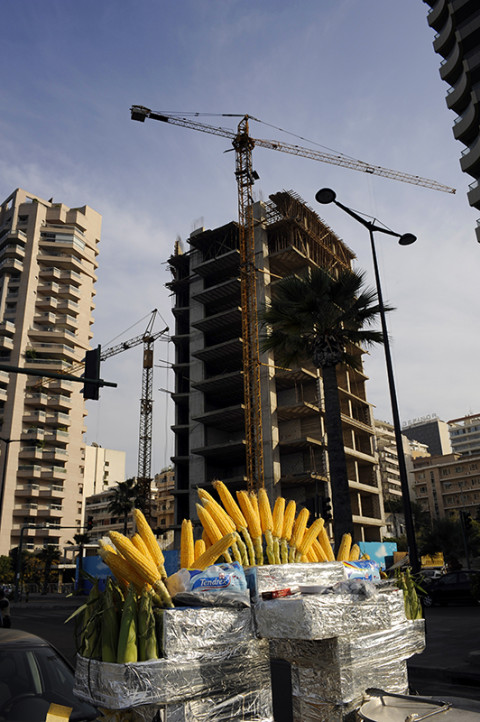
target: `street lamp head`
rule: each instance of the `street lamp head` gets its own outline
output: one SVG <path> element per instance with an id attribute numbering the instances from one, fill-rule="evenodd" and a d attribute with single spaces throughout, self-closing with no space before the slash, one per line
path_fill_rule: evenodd
<path id="1" fill-rule="evenodd" d="M 331 189 L 327 188 L 323 188 L 318 191 L 315 196 L 316 201 L 321 204 L 329 204 L 335 201 L 336 197 L 336 193 Z"/>
<path id="2" fill-rule="evenodd" d="M 405 246 L 413 244 L 417 239 L 418 238 L 414 235 L 409 233 L 401 235 L 398 242 L 401 246 Z"/>

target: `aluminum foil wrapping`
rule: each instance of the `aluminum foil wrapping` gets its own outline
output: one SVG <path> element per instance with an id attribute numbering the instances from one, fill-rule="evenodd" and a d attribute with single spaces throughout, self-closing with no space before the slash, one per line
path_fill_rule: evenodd
<path id="1" fill-rule="evenodd" d="M 212 649 L 195 658 L 181 657 L 126 664 L 113 664 L 77 657 L 74 692 L 77 697 L 97 705 L 111 709 L 125 709 L 147 704 L 165 704 L 222 694 L 239 694 L 270 685 L 270 671 L 268 643 L 256 639 L 239 644 Z"/>
<path id="2" fill-rule="evenodd" d="M 254 600 L 258 599 L 262 592 L 282 589 L 300 584 L 317 584 L 329 586 L 347 579 L 343 562 L 328 562 L 326 563 L 297 563 L 274 565 L 267 565 L 247 568 L 245 572 L 248 586 Z"/>
<path id="3" fill-rule="evenodd" d="M 360 599 L 354 595 L 342 594 L 323 594 L 301 595 L 276 599 L 269 601 L 260 600 L 256 602 L 254 609 L 257 632 L 260 637 L 272 639 L 309 639 L 316 640 L 372 632 L 391 628 L 405 620 L 403 593 L 398 590 L 380 593 L 369 599 Z"/>
<path id="4" fill-rule="evenodd" d="M 163 613 L 163 655 L 168 658 L 176 656 L 189 657 L 195 657 L 215 647 L 234 645 L 254 639 L 254 630 L 251 609 L 207 608 L 183 608 L 165 609 Z"/>
<path id="5" fill-rule="evenodd" d="M 190 700 L 181 704 L 165 706 L 163 713 L 162 722 L 232 722 L 274 722 L 271 691 L 270 686 L 260 689 L 241 694 L 220 695 L 205 697 L 200 700 Z"/>

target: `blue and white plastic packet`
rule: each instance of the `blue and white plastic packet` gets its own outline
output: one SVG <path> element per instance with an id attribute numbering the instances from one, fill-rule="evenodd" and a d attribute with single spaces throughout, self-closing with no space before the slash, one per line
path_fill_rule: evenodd
<path id="1" fill-rule="evenodd" d="M 196 604 L 212 606 L 249 606 L 249 595 L 244 571 L 242 566 L 237 562 L 212 565 L 202 571 L 181 569 L 167 580 L 167 585 L 174 602 L 190 606 Z"/>

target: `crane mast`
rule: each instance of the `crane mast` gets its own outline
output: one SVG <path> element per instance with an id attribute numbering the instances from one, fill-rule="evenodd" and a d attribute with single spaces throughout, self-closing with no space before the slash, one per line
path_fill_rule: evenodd
<path id="1" fill-rule="evenodd" d="M 249 119 L 257 120 L 245 114 L 241 119 L 236 132 L 230 129 L 215 126 L 185 117 L 179 114 L 155 112 L 143 106 L 133 105 L 131 109 L 131 119 L 143 122 L 147 118 L 231 139 L 235 153 L 235 175 L 237 180 L 242 321 L 244 390 L 247 483 L 250 491 L 264 486 L 264 465 L 258 332 L 254 227 L 252 190 L 254 181 L 258 177 L 252 169 L 252 150 L 257 146 L 336 165 L 448 193 L 455 193 L 455 189 L 433 180 L 377 166 L 340 154 L 336 155 L 277 141 L 252 138 L 249 133 Z"/>

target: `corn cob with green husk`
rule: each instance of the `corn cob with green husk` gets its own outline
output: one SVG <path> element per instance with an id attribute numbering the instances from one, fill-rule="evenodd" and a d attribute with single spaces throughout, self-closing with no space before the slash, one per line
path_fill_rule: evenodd
<path id="1" fill-rule="evenodd" d="M 295 562 L 297 552 L 305 533 L 308 520 L 310 513 L 308 509 L 302 508 L 298 514 L 293 527 L 292 535 L 290 540 L 289 561 L 291 563 Z"/>
<path id="2" fill-rule="evenodd" d="M 150 584 L 161 599 L 165 607 L 174 607 L 169 593 L 163 581 L 160 576 L 160 572 L 153 562 L 140 553 L 129 538 L 118 532 L 112 531 L 108 533 L 114 545 L 131 566 L 133 566 L 145 583 Z"/>
<path id="3" fill-rule="evenodd" d="M 285 510 L 284 517 L 283 528 L 280 542 L 281 554 L 281 562 L 284 564 L 289 562 L 289 544 L 292 534 L 296 511 L 296 503 L 294 500 L 290 500 L 287 505 Z"/>
<path id="4" fill-rule="evenodd" d="M 410 569 L 408 568 L 403 572 L 400 570 L 396 570 L 396 578 L 398 586 L 403 590 L 406 617 L 411 620 L 423 618 L 422 608 L 418 596 Z"/>
<path id="5" fill-rule="evenodd" d="M 118 638 L 117 655 L 116 661 L 121 664 L 138 661 L 137 628 L 137 595 L 133 586 L 131 586 L 126 597 L 122 613 Z"/>
<path id="6" fill-rule="evenodd" d="M 95 579 L 88 597 L 83 616 L 83 626 L 80 647 L 80 653 L 85 657 L 92 659 L 101 660 L 102 656 L 101 629 L 101 622 L 103 602 L 102 597 L 99 591 L 98 580 Z"/>
<path id="7" fill-rule="evenodd" d="M 255 560 L 257 565 L 263 565 L 264 563 L 262 540 L 262 532 L 259 515 L 257 514 L 256 509 L 249 494 L 245 490 L 241 491 L 237 491 L 236 493 L 239 504 L 247 523 L 249 532 L 252 540 L 255 553 Z"/>
<path id="8" fill-rule="evenodd" d="M 273 518 L 267 491 L 263 488 L 258 489 L 258 503 L 261 527 L 266 543 L 266 552 L 270 564 L 274 564 L 276 563 L 273 538 Z"/>
<path id="9" fill-rule="evenodd" d="M 119 604 L 120 598 L 119 592 L 115 593 L 114 584 L 111 578 L 108 578 L 103 596 L 103 604 L 101 626 L 102 658 L 103 662 L 117 662 L 117 654 L 119 630 L 119 624 L 120 608 Z"/>
<path id="10" fill-rule="evenodd" d="M 274 506 L 272 514 L 273 526 L 273 547 L 275 564 L 281 564 L 280 551 L 280 541 L 282 534 L 284 521 L 285 507 L 285 498 L 281 497 L 277 497 Z"/>
<path id="11" fill-rule="evenodd" d="M 255 553 L 247 522 L 239 506 L 224 483 L 216 479 L 212 484 L 220 497 L 226 512 L 231 518 L 235 525 L 237 531 L 241 533 L 244 539 L 247 548 L 250 565 L 255 565 Z"/>
<path id="12" fill-rule="evenodd" d="M 137 633 L 138 645 L 138 661 L 145 661 L 158 658 L 157 639 L 156 634 L 155 619 L 153 611 L 152 600 L 146 589 L 144 589 L 140 597 L 138 605 L 138 629 Z"/>

